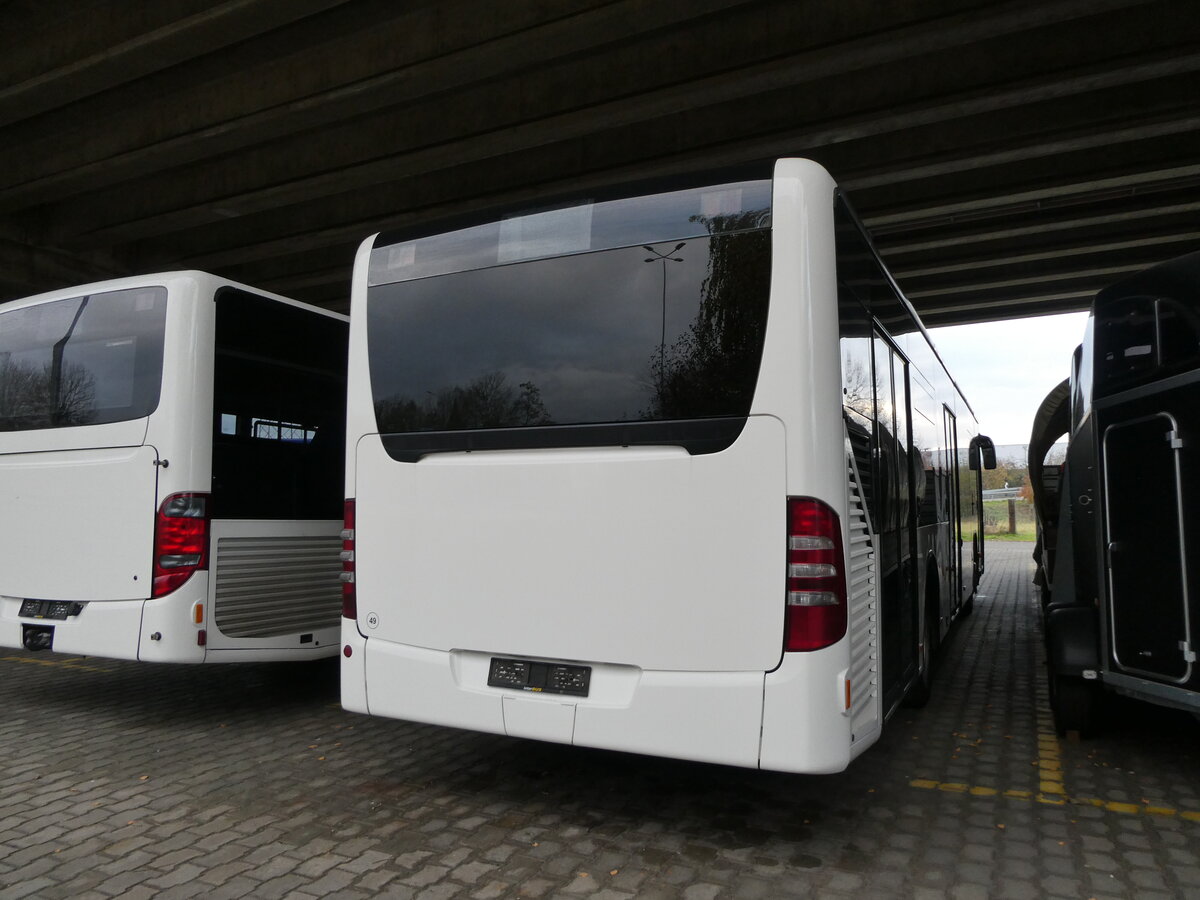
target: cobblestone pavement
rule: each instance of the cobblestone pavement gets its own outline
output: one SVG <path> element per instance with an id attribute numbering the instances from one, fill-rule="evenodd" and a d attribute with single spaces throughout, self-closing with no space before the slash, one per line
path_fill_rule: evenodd
<path id="1" fill-rule="evenodd" d="M 932 702 L 923 710 L 900 710 L 881 741 L 841 776 L 797 777 L 558 746 L 351 715 L 337 705 L 336 665 L 156 666 L 0 650 L 0 898 L 41 897 L 545 897 L 643 898 L 870 897 L 1200 897 L 1200 727 L 1187 715 L 1137 704 L 1115 705 L 1106 736 L 1079 744 L 1055 739 L 1047 714 L 1028 544 L 989 544 L 989 567 L 974 614 L 944 648 Z"/>

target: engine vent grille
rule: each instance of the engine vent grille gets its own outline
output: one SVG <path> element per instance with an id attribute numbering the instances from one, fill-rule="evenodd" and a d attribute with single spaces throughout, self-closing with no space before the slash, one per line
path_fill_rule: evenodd
<path id="1" fill-rule="evenodd" d="M 216 549 L 214 622 L 223 635 L 233 638 L 254 638 L 277 637 L 338 626 L 341 609 L 340 537 L 326 536 L 253 537 L 223 537 L 218 539 Z"/>
<path id="2" fill-rule="evenodd" d="M 854 454 L 848 454 L 849 484 L 849 547 L 847 552 L 849 569 L 847 583 L 851 664 L 849 677 L 854 688 L 851 708 L 852 732 L 856 740 L 871 730 L 879 719 L 878 638 L 878 618 L 876 556 L 869 518 L 861 490 L 858 468 Z"/>

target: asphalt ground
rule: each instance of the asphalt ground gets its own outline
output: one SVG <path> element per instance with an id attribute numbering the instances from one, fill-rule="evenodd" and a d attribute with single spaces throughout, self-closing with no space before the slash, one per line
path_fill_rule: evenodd
<path id="1" fill-rule="evenodd" d="M 1055 737 L 1047 708 L 1029 544 L 988 543 L 988 569 L 974 613 L 942 648 L 932 702 L 922 710 L 903 709 L 889 722 L 882 740 L 841 775 L 800 777 L 545 744 L 348 714 L 338 704 L 336 663 L 184 667 L 0 650 L 0 897 L 417 897 L 772 898 L 776 897 L 1129 898 L 1200 897 L 1200 725 L 1187 714 L 1131 702 L 1112 703 L 1104 736 L 1080 742 Z"/>

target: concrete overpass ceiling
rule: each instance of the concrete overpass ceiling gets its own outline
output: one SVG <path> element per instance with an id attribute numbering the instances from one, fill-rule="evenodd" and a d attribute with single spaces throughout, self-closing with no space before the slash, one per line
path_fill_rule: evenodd
<path id="1" fill-rule="evenodd" d="M 65 5 L 0 1 L 0 27 L 7 39 L 0 83 L 0 299 L 119 274 L 196 266 L 336 309 L 346 309 L 352 251 L 373 232 L 460 213 L 482 204 L 519 203 L 603 183 L 792 153 L 819 159 L 848 191 L 901 285 L 931 325 L 1082 309 L 1100 286 L 1130 271 L 1200 246 L 1200 15 L 1188 0 L 1044 0 L 1040 2 L 717 0 L 529 0 L 500 4 L 474 0 L 224 0 L 159 0 L 152 4 L 91 0 Z"/>

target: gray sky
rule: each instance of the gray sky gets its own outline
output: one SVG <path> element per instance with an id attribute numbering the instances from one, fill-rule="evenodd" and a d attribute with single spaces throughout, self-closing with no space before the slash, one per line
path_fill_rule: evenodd
<path id="1" fill-rule="evenodd" d="M 1069 374 L 1071 354 L 1082 339 L 1087 313 L 1079 313 L 930 329 L 933 342 L 979 418 L 982 432 L 990 436 L 997 445 L 1027 445 L 1035 412 L 1047 393 Z"/>

